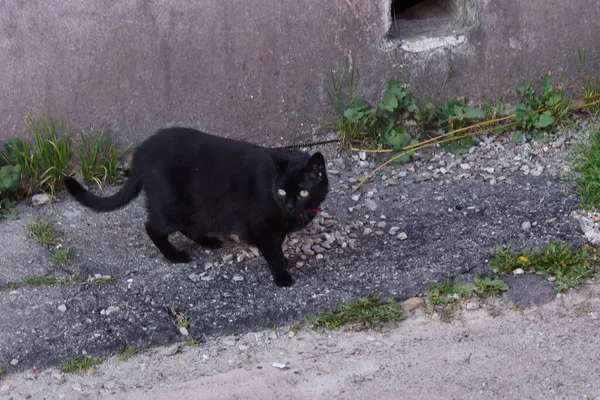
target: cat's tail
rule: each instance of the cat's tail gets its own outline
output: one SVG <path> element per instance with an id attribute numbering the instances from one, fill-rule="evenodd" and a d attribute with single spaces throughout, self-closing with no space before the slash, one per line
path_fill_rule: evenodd
<path id="1" fill-rule="evenodd" d="M 126 205 L 139 195 L 142 188 L 142 183 L 140 178 L 132 174 L 121 189 L 114 195 L 107 197 L 101 197 L 97 196 L 83 188 L 81 184 L 71 177 L 64 177 L 64 183 L 68 192 L 81 204 L 97 212 L 102 212 L 113 211 Z"/>

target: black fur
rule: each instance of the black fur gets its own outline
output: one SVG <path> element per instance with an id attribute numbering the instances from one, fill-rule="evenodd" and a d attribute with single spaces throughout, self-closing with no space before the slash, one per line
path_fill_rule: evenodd
<path id="1" fill-rule="evenodd" d="M 235 233 L 248 244 L 258 247 L 267 262 L 275 282 L 279 286 L 290 286 L 294 283 L 286 268 L 287 263 L 282 251 L 282 243 L 288 233 L 305 227 L 316 215 L 314 210 L 324 201 L 328 191 L 328 182 L 323 155 L 317 152 L 311 156 L 303 152 L 270 149 L 244 142 L 214 136 L 188 128 L 171 128 L 161 130 L 146 140 L 135 150 L 128 180 L 118 193 L 106 198 L 96 196 L 83 188 L 75 179 L 67 177 L 64 181 L 68 191 L 80 204 L 100 212 L 115 210 L 127 204 L 144 190 L 146 195 L 147 216 L 146 233 L 164 256 L 174 263 L 190 261 L 190 255 L 177 249 L 168 241 L 168 235 L 177 230 L 203 247 L 219 248 L 221 243 L 214 235 Z"/>

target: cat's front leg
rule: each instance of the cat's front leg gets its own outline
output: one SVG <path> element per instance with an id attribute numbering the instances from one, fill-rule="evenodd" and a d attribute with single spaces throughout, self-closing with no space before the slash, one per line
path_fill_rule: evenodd
<path id="1" fill-rule="evenodd" d="M 288 287 L 293 285 L 294 281 L 293 279 L 287 270 L 287 261 L 284 256 L 282 249 L 283 240 L 276 238 L 270 238 L 268 239 L 259 241 L 258 246 L 257 246 L 265 259 L 266 260 L 272 275 L 275 284 L 280 287 Z"/>

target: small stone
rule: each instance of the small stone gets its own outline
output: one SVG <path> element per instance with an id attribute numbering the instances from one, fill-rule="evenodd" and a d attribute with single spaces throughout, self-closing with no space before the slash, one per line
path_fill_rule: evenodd
<path id="1" fill-rule="evenodd" d="M 401 227 L 394 226 L 390 228 L 388 233 L 393 236 L 397 234 L 400 228 Z"/>
<path id="2" fill-rule="evenodd" d="M 238 349 L 241 351 L 246 351 L 250 348 L 249 347 L 248 345 L 244 345 L 242 344 L 238 346 Z"/>
<path id="3" fill-rule="evenodd" d="M 477 302 L 468 302 L 466 306 L 467 310 L 475 310 L 480 308 L 480 304 Z"/>
<path id="4" fill-rule="evenodd" d="M 207 270 L 213 267 L 213 263 L 209 262 L 207 262 L 206 264 L 205 262 L 204 269 Z"/>
<path id="5" fill-rule="evenodd" d="M 315 258 L 318 260 L 320 260 L 324 258 L 324 255 L 322 254 L 317 254 Z"/>
<path id="6" fill-rule="evenodd" d="M 546 279 L 550 282 L 554 282 L 558 279 L 554 276 L 551 276 Z"/>
<path id="7" fill-rule="evenodd" d="M 34 206 L 38 206 L 46 204 L 50 202 L 50 197 L 46 194 L 37 194 L 32 196 L 32 202 Z"/>
<path id="8" fill-rule="evenodd" d="M 360 197 L 360 194 L 356 194 L 351 196 L 352 200 L 356 202 L 359 201 Z"/>
<path id="9" fill-rule="evenodd" d="M 184 336 L 188 336 L 189 334 L 188 329 L 185 327 L 180 327 L 179 329 L 180 333 Z"/>
<path id="10" fill-rule="evenodd" d="M 180 349 L 180 345 L 176 344 L 165 349 L 164 354 L 167 356 L 172 356 L 178 353 Z"/>
<path id="11" fill-rule="evenodd" d="M 244 281 L 245 278 L 243 276 L 239 275 L 234 275 L 232 279 L 234 280 L 232 281 L 239 282 Z"/>
<path id="12" fill-rule="evenodd" d="M 379 206 L 375 203 L 376 202 L 370 199 L 366 199 L 368 200 L 365 200 L 365 206 L 371 211 L 375 211 L 378 207 Z"/>
<path id="13" fill-rule="evenodd" d="M 53 370 L 51 374 L 51 377 L 54 379 L 59 379 L 63 378 L 64 373 L 59 370 Z"/>
<path id="14" fill-rule="evenodd" d="M 207 354 L 203 354 L 202 357 L 203 360 L 206 361 L 210 359 L 210 358 Z"/>
<path id="15" fill-rule="evenodd" d="M 363 235 L 368 235 L 372 234 L 373 230 L 370 228 L 365 228 L 364 232 L 363 230 Z"/>
<path id="16" fill-rule="evenodd" d="M 67 308 L 65 304 L 62 304 L 58 306 L 58 310 L 62 312 L 66 312 L 67 310 Z"/>
<path id="17" fill-rule="evenodd" d="M 406 312 L 412 312 L 421 307 L 425 304 L 424 300 L 418 297 L 413 297 L 403 301 L 401 305 L 405 313 Z"/>
<path id="18" fill-rule="evenodd" d="M 19 360 L 17 359 L 12 359 L 10 363 L 12 366 L 16 366 L 19 362 Z"/>
<path id="19" fill-rule="evenodd" d="M 402 241 L 406 240 L 408 236 L 407 235 L 405 232 L 401 232 L 397 235 L 397 239 L 401 240 Z"/>
<path id="20" fill-rule="evenodd" d="M 325 250 L 322 246 L 318 245 L 314 245 L 313 247 L 312 245 L 312 249 L 316 254 L 320 254 L 324 252 L 325 252 Z"/>
<path id="21" fill-rule="evenodd" d="M 513 275 L 521 275 L 525 273 L 523 269 L 522 268 L 518 268 L 514 270 L 513 271 Z"/>
<path id="22" fill-rule="evenodd" d="M 104 383 L 103 387 L 108 390 L 111 390 L 115 388 L 116 386 L 116 382 L 114 381 L 108 381 Z"/>
<path id="23" fill-rule="evenodd" d="M 192 274 L 188 275 L 188 279 L 192 281 L 193 282 L 197 282 L 201 280 L 202 276 L 198 274 L 194 273 L 190 273 Z"/>
<path id="24" fill-rule="evenodd" d="M 469 164 L 465 163 L 461 164 L 460 163 L 460 167 L 464 170 L 467 170 L 471 168 L 471 166 Z"/>
<path id="25" fill-rule="evenodd" d="M 522 223 L 521 227 L 523 231 L 528 231 L 530 230 L 532 226 L 530 222 L 528 221 L 526 221 Z"/>
<path id="26" fill-rule="evenodd" d="M 9 384 L 3 384 L 0 388 L 0 392 L 8 392 L 12 390 L 14 388 Z"/>
<path id="27" fill-rule="evenodd" d="M 233 254 L 230 254 L 223 257 L 223 262 L 227 262 L 233 260 Z"/>
<path id="28" fill-rule="evenodd" d="M 302 268 L 304 266 L 304 262 L 298 261 L 300 262 L 296 262 L 295 266 L 297 267 L 295 268 Z"/>
<path id="29" fill-rule="evenodd" d="M 200 279 L 203 281 L 211 281 L 215 278 L 209 275 L 206 276 L 204 276 Z"/>
<path id="30" fill-rule="evenodd" d="M 385 221 L 381 221 L 376 224 L 378 228 L 385 228 L 386 224 L 386 222 Z"/>
<path id="31" fill-rule="evenodd" d="M 72 388 L 74 391 L 81 392 L 83 391 L 83 389 L 81 385 L 77 383 L 76 383 L 72 385 Z"/>
<path id="32" fill-rule="evenodd" d="M 284 369 L 288 368 L 286 364 L 284 363 L 273 362 L 272 366 L 279 369 Z"/>
<path id="33" fill-rule="evenodd" d="M 106 309 L 101 310 L 100 314 L 103 315 L 109 315 L 114 312 L 119 311 L 119 307 L 115 306 L 110 306 Z"/>
<path id="34" fill-rule="evenodd" d="M 364 160 L 362 161 L 366 160 L 366 152 L 361 152 L 363 151 L 359 152 L 358 153 L 360 160 Z"/>
<path id="35" fill-rule="evenodd" d="M 239 254 L 236 259 L 236 260 L 238 263 L 242 262 L 246 259 L 246 255 L 244 254 Z"/>

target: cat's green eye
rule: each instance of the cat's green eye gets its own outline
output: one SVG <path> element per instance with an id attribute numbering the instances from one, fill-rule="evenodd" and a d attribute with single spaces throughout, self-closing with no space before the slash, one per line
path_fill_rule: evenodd
<path id="1" fill-rule="evenodd" d="M 308 197 L 309 193 L 307 190 L 301 190 L 300 192 L 300 196 L 306 198 L 304 197 Z"/>
<path id="2" fill-rule="evenodd" d="M 281 196 L 286 196 L 286 191 L 282 189 L 278 189 L 278 194 Z"/>

